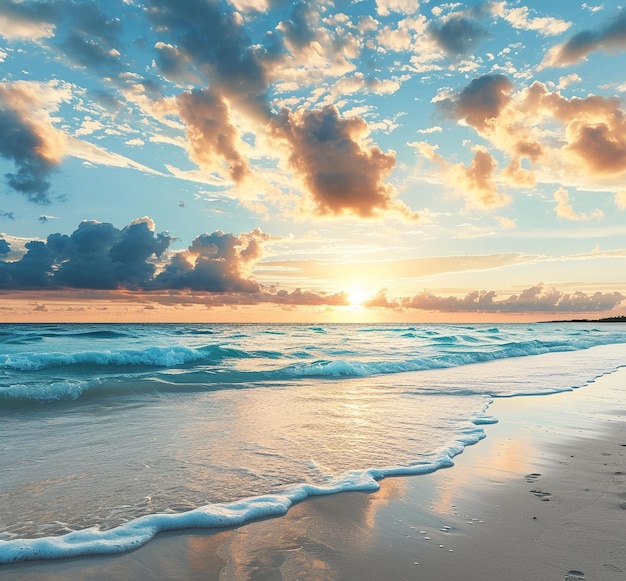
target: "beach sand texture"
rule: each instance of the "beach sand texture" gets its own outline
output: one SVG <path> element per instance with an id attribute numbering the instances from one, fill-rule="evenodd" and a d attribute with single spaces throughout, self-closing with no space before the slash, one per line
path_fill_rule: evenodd
<path id="1" fill-rule="evenodd" d="M 293 507 L 285 517 L 257 521 L 235 529 L 217 532 L 189 531 L 161 534 L 141 549 L 117 556 L 20 563 L 0 568 L 2 580 L 159 580 L 163 579 L 198 580 L 373 580 L 394 579 L 514 581 L 622 581 L 626 576 L 626 368 L 581 389 L 553 395 L 496 399 L 489 411 L 500 423 L 484 427 L 488 437 L 455 458 L 455 467 L 423 476 L 385 479 L 377 493 L 348 493 L 309 499 Z"/>

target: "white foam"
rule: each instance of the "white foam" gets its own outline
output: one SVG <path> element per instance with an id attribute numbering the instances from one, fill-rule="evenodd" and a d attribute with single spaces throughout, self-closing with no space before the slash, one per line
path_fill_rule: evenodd
<path id="1" fill-rule="evenodd" d="M 325 485 L 316 485 L 305 483 L 286 487 L 281 494 L 259 496 L 232 502 L 209 504 L 190 511 L 174 514 L 156 514 L 143 516 L 112 529 L 103 531 L 93 527 L 54 537 L 0 541 L 0 563 L 12 563 L 28 560 L 38 560 L 122 553 L 142 546 L 160 532 L 194 528 L 210 529 L 236 527 L 251 520 L 285 515 L 292 505 L 312 496 L 329 495 L 344 492 L 373 492 L 379 489 L 378 481 L 386 477 L 419 475 L 454 466 L 453 457 L 462 452 L 465 447 L 476 442 L 485 436 L 483 431 L 471 430 L 437 458 L 429 462 L 421 462 L 407 466 L 398 466 L 349 472 Z"/>

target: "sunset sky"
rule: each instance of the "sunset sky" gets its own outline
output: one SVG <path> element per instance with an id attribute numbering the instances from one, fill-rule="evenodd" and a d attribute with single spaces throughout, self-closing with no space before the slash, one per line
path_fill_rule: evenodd
<path id="1" fill-rule="evenodd" d="M 566 0 L 447 3 L 407 0 L 300 1 L 270 0 L 0 0 L 0 321 L 513 321 L 612 316 L 626 313 L 626 10 L 617 0 L 586 4 Z"/>

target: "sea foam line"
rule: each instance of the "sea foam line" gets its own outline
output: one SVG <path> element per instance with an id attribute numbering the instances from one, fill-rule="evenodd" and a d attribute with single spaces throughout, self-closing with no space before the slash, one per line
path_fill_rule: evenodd
<path id="1" fill-rule="evenodd" d="M 75 531 L 58 536 L 29 539 L 14 539 L 0 542 L 0 565 L 30 560 L 56 559 L 92 555 L 109 555 L 123 553 L 140 547 L 148 542 L 160 532 L 194 528 L 204 529 L 237 527 L 252 520 L 286 515 L 291 506 L 310 497 L 336 494 L 342 492 L 376 492 L 380 487 L 378 481 L 391 476 L 411 476 L 431 473 L 454 465 L 453 458 L 462 452 L 466 446 L 475 444 L 486 436 L 480 427 L 466 429 L 463 434 L 436 459 L 426 462 L 422 461 L 408 466 L 395 466 L 348 472 L 324 485 L 303 483 L 286 487 L 282 494 L 264 495 L 230 502 L 210 504 L 186 512 L 171 514 L 161 513 L 143 516 L 109 530 L 102 531 L 95 527 Z"/>

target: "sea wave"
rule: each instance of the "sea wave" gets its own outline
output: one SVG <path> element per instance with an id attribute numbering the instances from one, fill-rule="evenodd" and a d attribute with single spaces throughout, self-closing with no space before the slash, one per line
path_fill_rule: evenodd
<path id="1" fill-rule="evenodd" d="M 90 351 L 82 351 L 70 353 L 58 352 L 41 353 L 31 352 L 18 353 L 6 355 L 0 355 L 0 368 L 22 371 L 32 371 L 59 367 L 80 366 L 107 366 L 111 367 L 124 366 L 175 367 L 191 362 L 216 363 L 228 358 L 246 358 L 255 356 L 242 350 L 211 345 L 198 348 L 194 348 L 183 346 L 159 347 L 151 347 L 143 349 L 133 349 Z M 269 352 L 265 351 L 262 356 L 270 356 Z"/>

